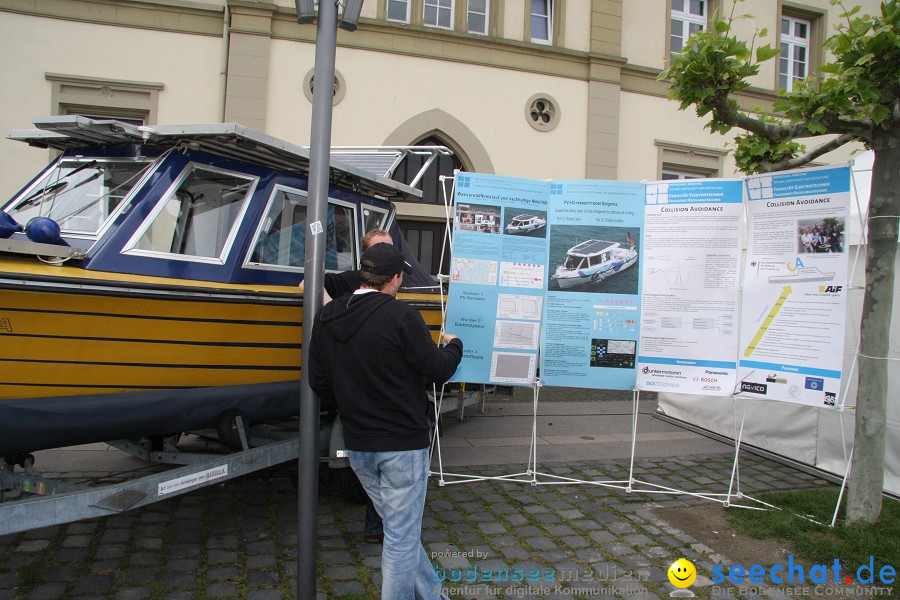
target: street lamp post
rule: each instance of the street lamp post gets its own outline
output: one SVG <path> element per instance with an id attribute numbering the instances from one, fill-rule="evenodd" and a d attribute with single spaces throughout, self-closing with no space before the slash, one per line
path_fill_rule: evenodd
<path id="1" fill-rule="evenodd" d="M 316 19 L 316 4 L 318 9 L 313 98 L 310 141 L 307 222 L 304 268 L 305 291 L 304 300 L 302 348 L 309 348 L 314 321 L 322 305 L 322 295 L 329 181 L 334 77 L 339 0 L 295 0 L 298 23 L 309 23 Z M 313 600 L 316 595 L 316 546 L 317 536 L 319 403 L 304 375 L 301 379 L 301 389 L 299 413 L 297 595 L 298 600 Z M 363 0 L 346 0 L 340 27 L 351 31 L 355 30 Z"/>

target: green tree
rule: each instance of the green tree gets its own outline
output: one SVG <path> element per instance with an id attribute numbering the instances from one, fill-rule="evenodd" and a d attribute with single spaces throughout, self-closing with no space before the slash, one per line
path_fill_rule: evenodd
<path id="1" fill-rule="evenodd" d="M 881 512 L 885 442 L 889 332 L 894 290 L 894 270 L 900 210 L 900 0 L 883 1 L 878 15 L 860 14 L 859 6 L 848 11 L 840 0 L 831 0 L 844 11 L 836 33 L 824 43 L 835 59 L 790 92 L 779 92 L 771 113 L 743 110 L 733 96 L 750 85 L 748 79 L 759 72 L 759 64 L 780 54 L 778 49 L 765 44 L 753 49 L 754 43 L 767 34 L 760 29 L 748 45 L 731 34 L 734 10 L 729 18 L 712 17 L 710 29 L 694 35 L 659 78 L 672 81 L 669 97 L 680 102 L 681 111 L 692 106 L 713 133 L 725 134 L 735 127 L 746 131 L 735 137 L 735 161 L 743 173 L 769 172 L 799 167 L 849 142 L 860 142 L 875 152 L 867 228 L 865 297 L 861 317 L 858 388 L 856 402 L 855 446 L 848 497 L 847 523 L 876 522 Z M 824 136 L 811 151 L 796 140 Z"/>

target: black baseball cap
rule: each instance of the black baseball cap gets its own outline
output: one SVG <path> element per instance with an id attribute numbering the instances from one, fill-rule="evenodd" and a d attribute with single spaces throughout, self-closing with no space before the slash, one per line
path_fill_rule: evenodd
<path id="1" fill-rule="evenodd" d="M 368 248 L 362 255 L 360 270 L 377 275 L 395 275 L 402 271 L 408 274 L 412 274 L 412 268 L 410 264 L 405 261 L 399 251 L 392 245 L 385 243 L 378 243 Z"/>

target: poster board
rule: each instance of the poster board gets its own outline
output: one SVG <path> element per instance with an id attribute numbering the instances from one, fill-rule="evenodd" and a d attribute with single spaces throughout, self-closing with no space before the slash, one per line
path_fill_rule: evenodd
<path id="1" fill-rule="evenodd" d="M 850 169 L 846 166 L 799 170 L 744 178 L 642 183 L 603 181 L 542 181 L 460 172 L 457 179 L 447 330 L 461 337 L 466 351 L 453 381 L 531 386 L 539 369 L 543 385 L 600 389 L 640 389 L 709 395 L 738 394 L 818 406 L 834 406 L 840 385 L 848 270 L 845 230 L 849 207 Z M 749 213 L 749 238 L 740 310 L 738 314 L 744 205 Z"/>
<path id="2" fill-rule="evenodd" d="M 459 173 L 456 186 L 453 257 L 451 262 L 447 320 L 447 330 L 461 337 L 464 343 L 463 359 L 452 380 L 457 381 L 511 385 L 532 385 L 537 367 L 546 280 L 548 183 L 539 181 L 479 174 Z"/>
<path id="3" fill-rule="evenodd" d="M 749 231 L 742 310 L 738 392 L 751 396 L 821 407 L 834 407 L 840 390 L 848 287 L 848 242 L 845 233 L 849 211 L 851 172 L 848 166 L 808 169 L 755 176 L 745 178 L 748 199 Z"/>
<path id="4" fill-rule="evenodd" d="M 739 283 L 743 230 L 743 182 L 739 179 L 693 179 L 647 183 L 644 227 L 642 317 L 638 371 L 638 388 L 642 390 L 715 395 L 731 394 L 737 378 Z"/>

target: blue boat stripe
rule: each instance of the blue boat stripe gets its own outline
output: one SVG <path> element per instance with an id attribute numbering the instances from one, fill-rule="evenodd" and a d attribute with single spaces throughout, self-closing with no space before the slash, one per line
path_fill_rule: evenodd
<path id="1" fill-rule="evenodd" d="M 248 325 L 277 326 L 300 326 L 298 321 L 262 321 L 231 319 L 222 319 L 187 317 L 153 316 L 149 315 L 129 314 L 109 313 L 82 311 L 50 310 L 44 309 L 16 308 L 0 307 L 0 311 L 7 312 L 19 312 L 43 314 L 75 315 L 97 317 L 112 317 L 134 319 L 171 321 L 180 322 L 217 323 Z"/>
<path id="2" fill-rule="evenodd" d="M 98 365 L 103 366 L 165 368 L 208 369 L 231 370 L 283 371 L 292 370 L 299 370 L 299 365 L 285 366 L 250 365 L 225 365 L 217 364 L 213 365 L 195 364 L 138 363 L 103 361 L 83 361 L 35 359 L 12 359 L 0 358 L 0 362 L 52 364 L 61 365 L 65 364 L 74 365 Z"/>
<path id="3" fill-rule="evenodd" d="M 238 342 L 211 342 L 161 339 L 110 338 L 100 337 L 27 334 L 9 333 L 3 333 L 4 338 L 14 337 L 46 339 L 59 339 L 74 340 L 120 342 L 134 343 L 188 345 L 196 346 L 264 348 L 281 349 L 302 349 L 302 343 L 260 343 Z"/>

